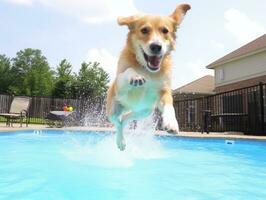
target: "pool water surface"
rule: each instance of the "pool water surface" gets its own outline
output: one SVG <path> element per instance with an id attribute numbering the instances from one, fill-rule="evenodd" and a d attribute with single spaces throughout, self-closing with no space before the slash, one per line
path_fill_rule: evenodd
<path id="1" fill-rule="evenodd" d="M 48 131 L 22 131 L 11 133 L 0 133 L 0 200 L 96 200 L 100 199 L 117 200 L 180 200 L 266 200 L 266 142 L 238 140 L 227 142 L 223 139 L 197 139 L 177 137 L 155 136 L 151 134 L 131 132 L 126 136 L 127 142 L 126 151 L 122 152 L 116 148 L 113 134 L 106 132 L 72 132 L 47 130 Z"/>

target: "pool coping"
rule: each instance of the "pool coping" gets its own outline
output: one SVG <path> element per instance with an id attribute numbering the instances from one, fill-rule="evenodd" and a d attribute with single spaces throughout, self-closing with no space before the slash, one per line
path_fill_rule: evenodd
<path id="1" fill-rule="evenodd" d="M 180 137 L 198 138 L 223 139 L 231 139 L 252 140 L 259 140 L 266 141 L 266 136 L 247 135 L 243 135 L 243 133 L 237 132 L 210 132 L 209 134 L 198 132 L 181 132 L 178 134 L 170 134 L 164 131 L 157 131 L 156 130 L 155 135 L 161 136 Z M 21 127 L 17 126 L 13 127 L 7 127 L 3 124 L 0 123 L 0 134 L 3 133 L 19 131 L 32 130 L 32 131 L 37 130 L 49 130 L 80 131 L 87 131 L 108 132 L 115 132 L 115 129 L 112 127 L 72 127 L 54 128 L 50 128 L 44 125 L 29 125 L 29 127 Z"/>

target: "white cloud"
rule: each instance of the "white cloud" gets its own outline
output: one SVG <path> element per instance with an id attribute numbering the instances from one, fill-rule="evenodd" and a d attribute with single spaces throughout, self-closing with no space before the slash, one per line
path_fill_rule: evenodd
<path id="1" fill-rule="evenodd" d="M 220 42 L 215 40 L 211 40 L 210 42 L 213 47 L 219 49 L 224 49 L 224 47 L 225 47 L 223 43 Z"/>
<path id="2" fill-rule="evenodd" d="M 32 5 L 33 1 L 34 0 L 2 0 L 5 2 L 14 4 L 23 5 L 28 5 L 26 6 Z"/>
<path id="3" fill-rule="evenodd" d="M 101 66 L 109 75 L 109 77 L 111 81 L 114 80 L 116 72 L 118 59 L 114 56 L 107 50 L 103 48 L 101 49 L 93 48 L 95 49 L 89 49 L 86 57 L 86 61 L 89 62 L 93 62 L 95 61 L 100 62 Z"/>
<path id="4" fill-rule="evenodd" d="M 127 16 L 138 13 L 138 11 L 135 6 L 133 0 L 96 0 L 98 1 L 92 0 L 3 0 L 10 3 L 12 3 L 29 5 L 34 4 L 39 4 L 44 6 L 55 10 L 62 13 L 79 19 L 87 23 L 93 24 L 97 24 L 101 23 L 115 20 L 119 16 Z"/>
<path id="5" fill-rule="evenodd" d="M 244 13 L 243 13 L 236 9 L 232 8 L 225 11 L 224 16 L 225 20 L 225 29 L 231 33 L 236 39 L 240 44 L 246 43 L 252 40 L 265 33 L 266 31 L 265 27 L 264 27 L 258 22 L 250 18 Z"/>
<path id="6" fill-rule="evenodd" d="M 213 70 L 208 69 L 205 67 L 206 65 L 207 64 L 202 61 L 202 60 L 198 58 L 193 61 L 187 63 L 186 65 L 190 75 L 194 78 L 200 78 L 200 77 L 208 74 L 212 75 L 213 74 Z"/>

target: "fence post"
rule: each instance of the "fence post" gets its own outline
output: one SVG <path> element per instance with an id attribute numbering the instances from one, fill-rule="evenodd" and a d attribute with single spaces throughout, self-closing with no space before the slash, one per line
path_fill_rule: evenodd
<path id="1" fill-rule="evenodd" d="M 263 93 L 264 95 L 263 88 L 263 83 L 261 82 L 260 81 L 259 86 L 260 102 L 260 106 L 261 122 L 261 130 L 263 134 L 264 132 L 264 97 Z"/>

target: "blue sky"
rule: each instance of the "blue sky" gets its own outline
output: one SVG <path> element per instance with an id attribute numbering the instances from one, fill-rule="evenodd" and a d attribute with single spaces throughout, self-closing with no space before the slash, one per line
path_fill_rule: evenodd
<path id="1" fill-rule="evenodd" d="M 221 1 L 201 0 L 193 0 L 183 1 L 169 0 L 165 1 L 159 0 L 148 1 L 138 0 L 26 0 L 0 0 L 0 54 L 5 54 L 10 57 L 15 56 L 16 52 L 25 48 L 36 48 L 41 49 L 43 53 L 47 58 L 52 68 L 55 67 L 61 60 L 65 58 L 69 60 L 73 66 L 74 71 L 78 71 L 82 61 L 100 61 L 105 69 L 113 79 L 116 69 L 116 64 L 119 54 L 125 43 L 127 28 L 118 26 L 116 22 L 117 16 L 127 16 L 138 12 L 153 13 L 167 15 L 171 13 L 179 3 L 184 2 L 189 3 L 192 7 L 185 18 L 177 34 L 178 36 L 176 50 L 172 54 L 174 59 L 173 74 L 173 89 L 183 85 L 206 74 L 213 74 L 213 70 L 208 70 L 204 67 L 210 63 L 233 50 L 258 37 L 266 32 L 266 19 L 265 15 L 266 1 L 258 0 L 225 0 Z"/>

